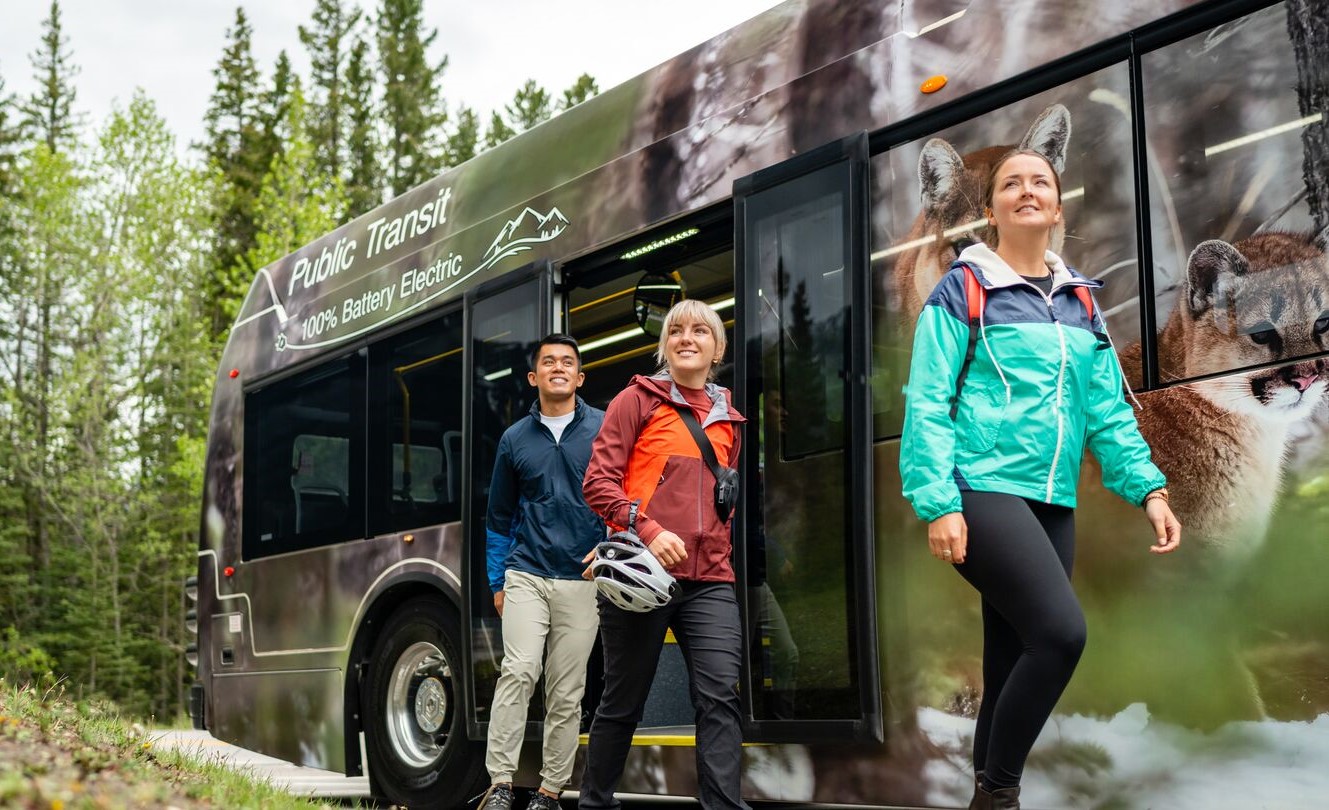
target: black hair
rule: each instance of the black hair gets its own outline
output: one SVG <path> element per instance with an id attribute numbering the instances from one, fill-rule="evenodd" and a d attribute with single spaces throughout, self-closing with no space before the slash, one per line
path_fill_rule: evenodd
<path id="1" fill-rule="evenodd" d="M 562 345 L 571 348 L 576 358 L 579 370 L 582 362 L 579 346 L 575 338 L 564 333 L 550 333 L 535 345 L 530 356 L 530 367 L 532 371 L 536 370 L 542 348 L 547 345 Z"/>

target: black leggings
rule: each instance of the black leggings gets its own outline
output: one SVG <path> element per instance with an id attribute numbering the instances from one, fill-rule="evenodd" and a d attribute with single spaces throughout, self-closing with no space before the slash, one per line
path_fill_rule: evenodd
<path id="1" fill-rule="evenodd" d="M 985 492 L 962 492 L 963 513 L 968 529 L 966 560 L 954 568 L 981 593 L 984 634 L 983 672 L 984 690 L 976 725 L 973 755 L 975 771 L 982 771 L 985 786 L 991 789 L 1018 786 L 1028 754 L 1075 670 L 1086 640 L 1086 622 L 1070 583 L 1074 554 L 1074 510 L 1004 494 Z"/>

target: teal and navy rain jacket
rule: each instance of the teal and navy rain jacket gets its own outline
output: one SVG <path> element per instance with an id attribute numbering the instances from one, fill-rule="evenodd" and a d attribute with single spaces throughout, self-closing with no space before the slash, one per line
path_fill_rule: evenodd
<path id="1" fill-rule="evenodd" d="M 1153 463 L 1124 392 L 1122 371 L 1096 305 L 1091 319 L 1073 286 L 1101 287 L 1067 267 L 1054 252 L 1045 255 L 1054 280 L 1050 296 L 1018 275 L 992 250 L 981 244 L 965 249 L 928 298 L 916 326 L 906 402 L 900 461 L 904 494 L 924 522 L 961 510 L 960 490 L 1004 493 L 1073 508 L 1083 452 L 1086 445 L 1100 462 L 1105 486 L 1132 504 L 1141 504 L 1146 494 L 1165 485 L 1165 477 Z M 978 343 L 952 420 L 951 408 L 970 333 L 964 265 L 970 266 L 986 292 Z"/>

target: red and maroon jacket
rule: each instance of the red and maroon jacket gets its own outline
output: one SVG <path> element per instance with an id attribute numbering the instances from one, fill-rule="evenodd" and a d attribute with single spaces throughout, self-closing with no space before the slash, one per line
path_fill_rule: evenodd
<path id="1" fill-rule="evenodd" d="M 626 526 L 631 501 L 640 501 L 636 532 L 648 545 L 664 529 L 676 533 L 684 543 L 688 559 L 669 570 L 677 579 L 734 582 L 729 525 L 719 519 L 714 503 L 715 477 L 702 459 L 696 442 L 671 402 L 687 404 L 682 392 L 666 372 L 650 378 L 637 374 L 608 407 L 601 430 L 595 440 L 583 484 L 586 504 L 616 527 Z M 708 382 L 704 390 L 711 403 L 708 412 L 693 408 L 721 463 L 737 469 L 744 418 L 734 408 L 730 391 Z"/>

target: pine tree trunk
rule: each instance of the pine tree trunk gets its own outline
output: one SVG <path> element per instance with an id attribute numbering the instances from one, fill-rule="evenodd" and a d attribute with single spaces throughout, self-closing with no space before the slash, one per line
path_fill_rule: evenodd
<path id="1" fill-rule="evenodd" d="M 1297 67 L 1297 95 L 1302 116 L 1320 115 L 1320 119 L 1302 129 L 1303 157 L 1303 174 L 1310 212 L 1317 233 L 1329 225 L 1329 64 L 1322 55 L 1329 53 L 1329 17 L 1323 13 L 1323 0 L 1287 0 L 1289 34 Z"/>

